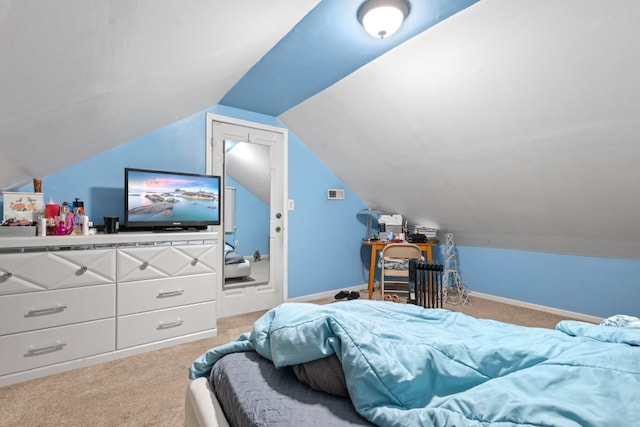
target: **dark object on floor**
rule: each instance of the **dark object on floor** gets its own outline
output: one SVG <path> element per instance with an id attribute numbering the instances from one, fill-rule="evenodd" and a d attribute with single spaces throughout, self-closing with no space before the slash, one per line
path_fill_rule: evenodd
<path id="1" fill-rule="evenodd" d="M 254 253 L 254 261 L 257 262 L 261 260 L 261 256 L 259 251 L 257 248 L 256 251 Z"/>
<path id="2" fill-rule="evenodd" d="M 342 290 L 340 292 L 335 295 L 335 299 L 343 299 L 349 297 L 349 292 Z"/>
<path id="3" fill-rule="evenodd" d="M 443 308 L 444 293 L 442 285 L 444 268 L 442 264 L 436 264 L 421 260 L 413 259 L 409 261 L 409 282 L 414 284 L 415 288 L 415 300 L 408 301 L 426 308 Z"/>
<path id="4" fill-rule="evenodd" d="M 350 300 L 357 299 L 360 297 L 360 293 L 355 291 L 351 291 L 353 292 L 350 292 L 347 298 Z"/>

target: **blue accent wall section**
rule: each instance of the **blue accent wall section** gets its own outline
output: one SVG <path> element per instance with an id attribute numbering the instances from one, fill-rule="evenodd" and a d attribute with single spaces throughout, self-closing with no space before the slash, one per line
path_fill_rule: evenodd
<path id="1" fill-rule="evenodd" d="M 295 297 L 364 284 L 367 280 L 368 275 L 358 257 L 360 252 L 361 242 L 366 230 L 357 217 L 357 212 L 365 207 L 362 201 L 341 182 L 291 131 L 289 137 L 289 199 L 295 200 L 295 210 L 289 212 L 289 297 Z M 327 200 L 327 192 L 328 188 L 345 188 L 345 200 Z"/>
<path id="2" fill-rule="evenodd" d="M 626 314 L 640 317 L 640 261 L 589 257 L 474 247 L 463 247 L 457 246 L 457 259 L 462 280 L 470 290 L 488 294 L 600 317 L 608 317 L 615 314 Z"/>
<path id="3" fill-rule="evenodd" d="M 226 186 L 236 187 L 236 229 L 235 233 L 225 233 L 225 239 L 230 245 L 235 245 L 235 241 L 240 242 L 235 251 L 246 257 L 252 257 L 257 249 L 262 256 L 268 255 L 269 251 L 269 228 L 270 230 L 269 218 L 270 214 L 268 205 L 263 202 L 236 181 L 227 176 Z"/>
<path id="4" fill-rule="evenodd" d="M 410 0 L 410 13 L 398 32 L 385 39 L 374 38 L 368 35 L 357 19 L 357 12 L 364 0 L 323 0 L 306 16 L 225 95 L 220 104 L 276 116 L 281 114 L 311 96 L 323 90 L 372 60 L 405 41 L 473 4 L 479 0 L 431 0 L 427 2 Z"/>

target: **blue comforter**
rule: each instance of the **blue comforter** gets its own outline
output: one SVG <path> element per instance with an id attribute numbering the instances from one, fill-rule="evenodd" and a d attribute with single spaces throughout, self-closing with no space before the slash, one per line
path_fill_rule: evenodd
<path id="1" fill-rule="evenodd" d="M 254 350 L 280 367 L 315 360 L 335 353 L 341 361 L 350 396 L 357 411 L 373 423 L 384 426 L 627 426 L 640 425 L 640 346 L 640 328 L 616 328 L 571 321 L 560 322 L 555 330 L 524 327 L 488 320 L 478 319 L 456 312 L 381 301 L 355 300 L 325 305 L 285 303 L 269 311 L 256 322 L 253 331 L 242 335 L 238 340 L 210 350 L 196 359 L 190 368 L 190 378 L 206 376 L 219 358 L 230 352 Z"/>

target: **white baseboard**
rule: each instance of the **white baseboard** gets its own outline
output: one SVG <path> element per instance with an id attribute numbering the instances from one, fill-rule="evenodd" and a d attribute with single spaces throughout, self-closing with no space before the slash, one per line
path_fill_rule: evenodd
<path id="1" fill-rule="evenodd" d="M 531 309 L 550 313 L 561 316 L 573 319 L 580 320 L 592 323 L 599 323 L 604 319 L 599 317 L 594 316 L 551 307 L 530 303 L 512 299 L 490 295 L 472 291 L 469 291 L 470 295 L 475 297 L 494 301 L 512 305 Z"/>
<path id="2" fill-rule="evenodd" d="M 507 298 L 471 291 L 469 291 L 470 295 L 477 298 L 485 299 L 521 307 L 549 313 L 569 318 L 597 324 L 601 322 L 603 318 L 542 305 L 535 304 Z M 362 285 L 322 292 L 288 299 L 288 302 L 307 302 L 319 299 L 332 297 L 341 290 L 350 291 L 359 291 L 366 292 L 368 288 L 367 284 Z"/>

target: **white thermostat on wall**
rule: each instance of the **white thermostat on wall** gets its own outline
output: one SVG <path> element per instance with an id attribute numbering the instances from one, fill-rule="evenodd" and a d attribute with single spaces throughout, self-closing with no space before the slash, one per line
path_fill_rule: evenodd
<path id="1" fill-rule="evenodd" d="M 345 190 L 343 189 L 328 189 L 327 192 L 327 198 L 330 200 L 341 200 L 345 199 Z"/>

